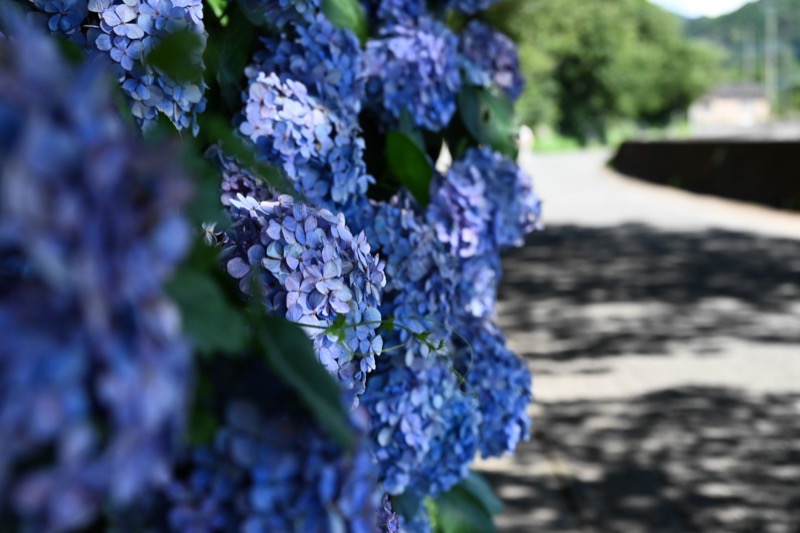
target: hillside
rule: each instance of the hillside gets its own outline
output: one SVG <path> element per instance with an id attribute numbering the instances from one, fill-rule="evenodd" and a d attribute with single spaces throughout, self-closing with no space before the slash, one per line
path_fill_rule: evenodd
<path id="1" fill-rule="evenodd" d="M 684 21 L 684 28 L 689 37 L 711 41 L 725 49 L 729 55 L 726 64 L 729 78 L 735 81 L 763 79 L 764 66 L 765 18 L 764 8 L 767 0 L 760 0 L 745 5 L 735 12 L 716 18 L 703 17 Z M 800 65 L 800 0 L 771 0 L 777 12 L 778 34 L 778 42 L 776 47 L 779 65 L 779 85 L 784 88 L 799 83 Z"/>

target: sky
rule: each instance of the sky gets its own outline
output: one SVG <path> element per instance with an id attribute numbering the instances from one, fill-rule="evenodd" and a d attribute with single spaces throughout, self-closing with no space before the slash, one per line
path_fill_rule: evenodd
<path id="1" fill-rule="evenodd" d="M 654 3 L 661 6 L 666 9 L 687 17 L 695 17 L 704 16 L 713 17 L 732 12 L 748 2 L 748 0 L 650 0 Z"/>

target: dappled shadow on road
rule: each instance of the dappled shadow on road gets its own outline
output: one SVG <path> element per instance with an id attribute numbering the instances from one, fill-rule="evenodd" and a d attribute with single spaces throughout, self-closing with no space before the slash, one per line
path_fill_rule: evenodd
<path id="1" fill-rule="evenodd" d="M 712 354 L 718 350 L 714 339 L 724 337 L 772 343 L 800 343 L 800 242 L 718 230 L 687 233 L 667 233 L 644 226 L 628 225 L 610 228 L 550 227 L 544 232 L 532 236 L 527 246 L 512 252 L 504 259 L 505 276 L 500 292 L 499 321 L 510 338 L 520 333 L 529 337 L 524 351 L 538 359 L 567 360 L 580 357 L 600 358 L 629 353 L 642 355 L 669 353 L 671 343 L 693 341 L 692 350 L 699 354 Z"/>
<path id="2" fill-rule="evenodd" d="M 504 259 L 505 277 L 500 293 L 497 318 L 514 348 L 526 356 L 534 374 L 534 392 L 548 390 L 550 403 L 538 404 L 532 441 L 520 446 L 517 456 L 491 471 L 490 480 L 508 505 L 499 522 L 503 532 L 528 533 L 607 532 L 800 533 L 800 386 L 793 388 L 794 354 L 800 357 L 800 242 L 724 231 L 676 233 L 635 225 L 606 228 L 550 227 Z M 779 361 L 788 368 L 763 367 Z M 654 368 L 669 376 L 647 375 Z M 778 390 L 775 377 L 786 377 Z"/>
<path id="3" fill-rule="evenodd" d="M 622 401 L 562 403 L 544 406 L 533 441 L 520 447 L 515 462 L 520 465 L 546 461 L 561 465 L 556 476 L 527 476 L 523 473 L 488 474 L 489 479 L 505 498 L 507 509 L 502 521 L 503 531 L 548 533 L 577 531 L 634 533 L 655 532 L 796 533 L 800 518 L 800 395 L 748 396 L 734 390 L 717 388 L 681 388 L 639 396 Z M 544 495 L 546 483 L 559 485 L 548 489 L 559 494 L 572 518 L 565 521 L 563 515 L 541 512 L 553 504 Z"/>

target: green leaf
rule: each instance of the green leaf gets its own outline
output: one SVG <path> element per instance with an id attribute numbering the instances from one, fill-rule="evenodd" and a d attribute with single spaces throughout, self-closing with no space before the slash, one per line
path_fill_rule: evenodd
<path id="1" fill-rule="evenodd" d="M 406 135 L 423 151 L 425 150 L 425 139 L 422 131 L 418 129 L 414 121 L 414 117 L 407 108 L 402 108 L 399 119 L 398 131 L 399 131 Z"/>
<path id="2" fill-rule="evenodd" d="M 74 41 L 61 36 L 55 35 L 54 39 L 59 48 L 62 56 L 72 65 L 78 65 L 86 61 L 86 53 L 84 49 Z"/>
<path id="3" fill-rule="evenodd" d="M 258 341 L 262 347 L 267 363 L 273 371 L 295 390 L 321 426 L 341 445 L 347 449 L 352 449 L 355 441 L 341 397 L 342 393 L 339 386 L 319 362 L 314 352 L 311 341 L 299 326 L 285 320 L 268 316 L 258 303 L 258 308 L 253 310 L 253 323 Z"/>
<path id="4" fill-rule="evenodd" d="M 241 106 L 240 100 L 245 68 L 250 60 L 250 51 L 255 38 L 255 28 L 239 9 L 232 9 L 228 16 L 228 22 L 222 35 L 221 44 L 216 45 L 217 57 L 216 77 L 222 99 L 229 111 L 238 110 Z"/>
<path id="5" fill-rule="evenodd" d="M 145 62 L 177 81 L 199 83 L 202 79 L 204 70 L 201 59 L 205 43 L 202 37 L 196 33 L 187 30 L 183 30 L 166 35 L 152 50 L 145 58 Z"/>
<path id="6" fill-rule="evenodd" d="M 217 352 L 239 352 L 246 348 L 248 335 L 245 316 L 230 302 L 209 271 L 186 268 L 178 272 L 168 285 L 166 290 L 181 308 L 184 330 L 193 343 L 197 352 L 203 355 L 210 355 Z"/>
<path id="7" fill-rule="evenodd" d="M 439 514 L 436 501 L 429 497 L 424 500 L 424 505 L 428 514 L 428 518 L 430 523 L 430 528 L 433 533 L 441 533 L 442 529 L 439 523 Z"/>
<path id="8" fill-rule="evenodd" d="M 386 138 L 386 154 L 389 172 L 404 185 L 405 185 L 423 207 L 430 202 L 430 186 L 433 175 L 433 166 L 424 151 L 407 135 L 401 132 L 390 132 Z"/>
<path id="9" fill-rule="evenodd" d="M 195 377 L 196 382 L 193 395 L 192 407 L 190 416 L 189 431 L 189 442 L 194 446 L 201 446 L 206 445 L 212 442 L 219 426 L 219 422 L 216 416 L 214 407 L 215 389 L 213 385 L 209 380 L 207 374 L 201 370 L 197 370 Z"/>
<path id="10" fill-rule="evenodd" d="M 482 502 L 460 484 L 455 487 L 448 492 L 439 496 L 435 503 L 437 514 L 436 521 L 438 528 L 438 533 L 495 533 L 496 529 L 491 515 L 486 509 Z"/>
<path id="11" fill-rule="evenodd" d="M 491 147 L 495 150 L 512 158 L 516 158 L 516 143 L 517 125 L 515 120 L 513 103 L 507 95 L 495 89 L 485 89 L 469 85 L 465 85 L 459 94 L 458 100 L 461 119 L 471 136 L 480 143 Z"/>
<path id="12" fill-rule="evenodd" d="M 322 5 L 322 10 L 325 15 L 336 27 L 348 29 L 358 37 L 362 44 L 368 39 L 368 27 L 367 18 L 363 8 L 358 0 L 323 0 Z"/>
<path id="13" fill-rule="evenodd" d="M 492 516 L 499 514 L 503 508 L 502 501 L 497 497 L 489 484 L 483 476 L 471 470 L 469 476 L 461 482 L 460 486 L 468 492 L 483 505 L 484 509 Z"/>
<path id="14" fill-rule="evenodd" d="M 228 5 L 228 0 L 206 0 L 206 2 L 211 9 L 214 14 L 218 19 L 222 19 Z"/>
<path id="15" fill-rule="evenodd" d="M 199 227 L 204 223 L 213 223 L 217 225 L 218 229 L 222 230 L 229 226 L 230 219 L 223 215 L 220 199 L 220 171 L 206 159 L 196 156 L 192 157 L 189 153 L 185 159 L 186 168 L 195 176 L 195 193 L 188 212 L 191 220 L 195 227 Z"/>
<path id="16" fill-rule="evenodd" d="M 418 498 L 406 492 L 406 493 L 391 496 L 391 501 L 394 512 L 405 518 L 410 520 L 418 514 L 422 505 L 427 505 L 427 501 L 424 502 Z"/>

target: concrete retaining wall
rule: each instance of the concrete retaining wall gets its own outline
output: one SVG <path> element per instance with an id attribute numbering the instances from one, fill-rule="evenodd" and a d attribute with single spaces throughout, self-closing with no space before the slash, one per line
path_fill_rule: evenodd
<path id="1" fill-rule="evenodd" d="M 694 192 L 714 195 L 786 209 L 800 210 L 800 142 L 717 141 L 713 140 L 695 141 L 661 141 L 649 142 L 633 141 L 624 143 L 609 164 L 623 174 L 653 182 L 682 188 Z"/>

